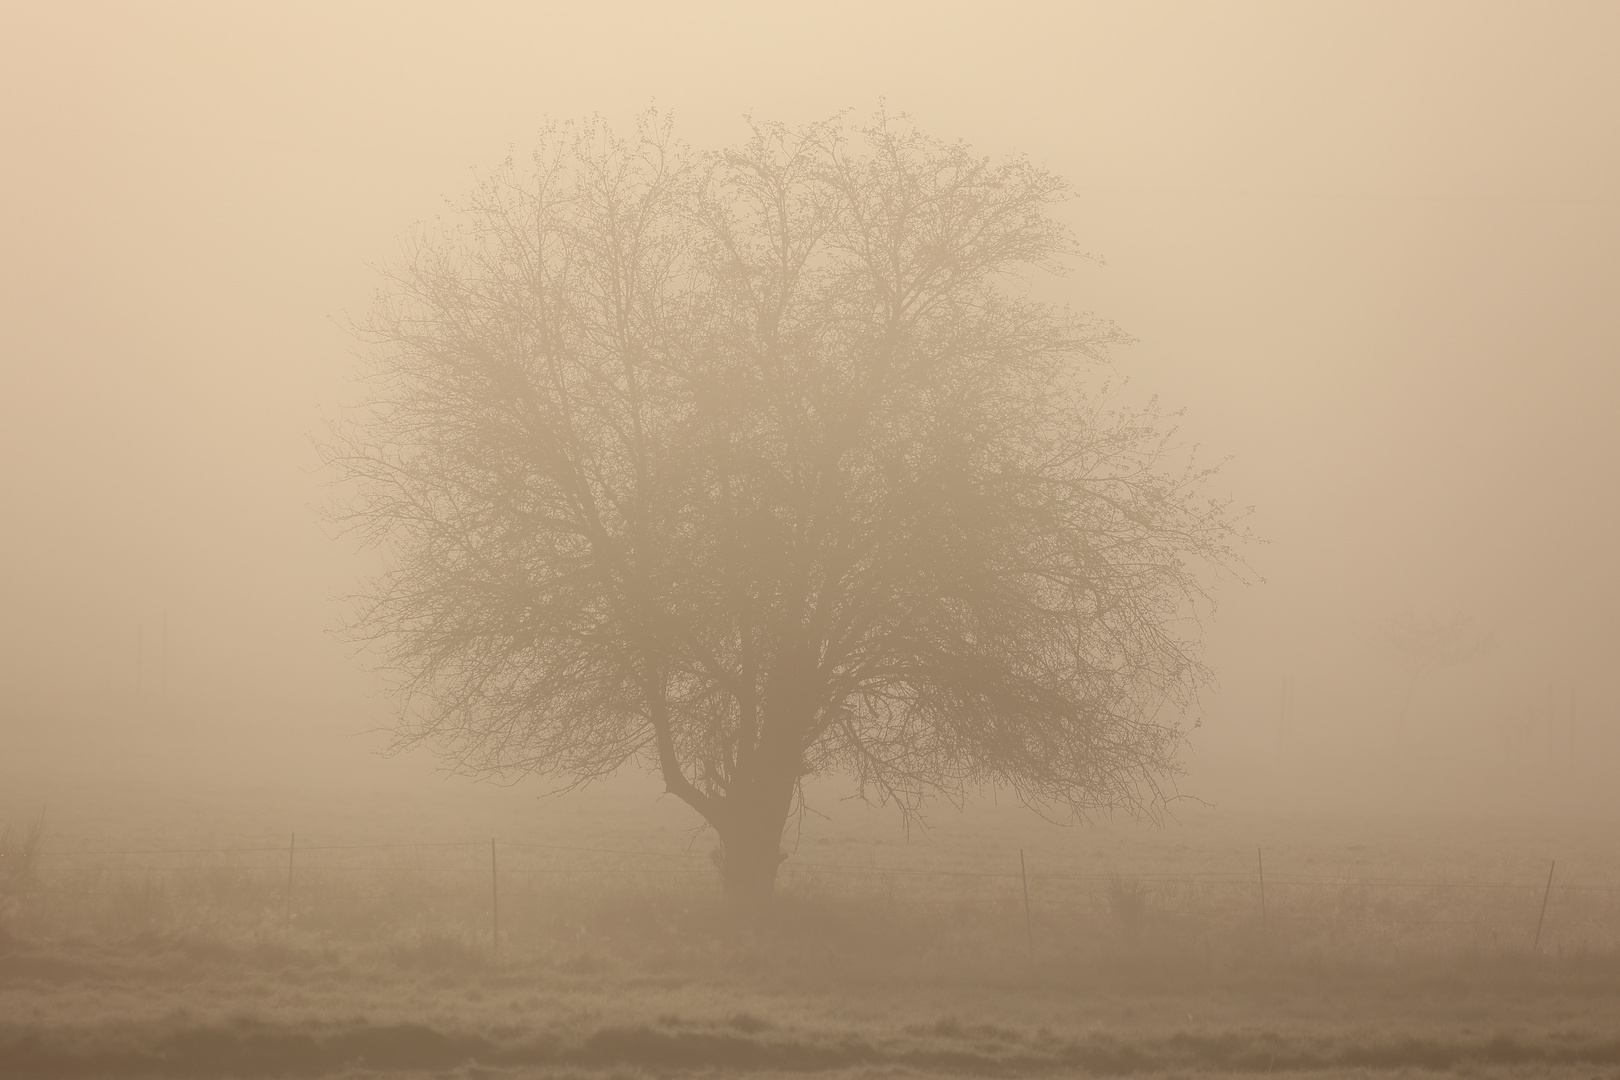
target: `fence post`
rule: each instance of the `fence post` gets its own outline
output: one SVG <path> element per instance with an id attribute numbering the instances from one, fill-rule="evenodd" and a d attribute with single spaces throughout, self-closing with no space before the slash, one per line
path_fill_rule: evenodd
<path id="1" fill-rule="evenodd" d="M 1550 891 L 1557 860 L 1553 860 L 1549 869 L 1549 873 L 1545 889 L 1532 950 L 1533 954 L 1537 951 L 1550 895 Z"/>
<path id="2" fill-rule="evenodd" d="M 1261 913 L 1261 924 L 1262 934 L 1265 934 L 1267 927 L 1267 917 L 1263 861 L 1263 850 L 1257 846 L 1257 858 Z"/>
<path id="3" fill-rule="evenodd" d="M 295 850 L 296 832 L 290 833 L 288 873 L 285 901 L 285 926 L 290 929 L 291 923 L 291 904 L 293 884 L 294 854 Z"/>
<path id="4" fill-rule="evenodd" d="M 499 924 L 498 887 L 496 841 L 492 836 L 491 844 L 492 915 L 492 962 L 498 962 Z"/>
<path id="5" fill-rule="evenodd" d="M 1029 953 L 1032 961 L 1034 957 L 1031 917 L 1025 858 L 1023 849 L 1020 849 L 1020 864 L 1026 927 L 1026 935 Z"/>

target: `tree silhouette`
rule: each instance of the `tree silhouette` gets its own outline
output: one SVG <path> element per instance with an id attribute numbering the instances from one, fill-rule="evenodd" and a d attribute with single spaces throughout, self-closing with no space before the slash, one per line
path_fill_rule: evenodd
<path id="1" fill-rule="evenodd" d="M 1115 406 L 1099 374 L 1117 328 L 1031 300 L 1018 271 L 1060 267 L 1073 242 L 1049 212 L 1065 184 L 1022 159 L 993 163 L 880 114 L 869 127 L 756 125 L 744 145 L 722 153 L 691 152 L 652 114 L 626 139 L 597 123 L 549 129 L 531 162 L 498 167 L 451 225 L 415 236 L 363 329 L 373 363 L 369 406 L 336 427 L 325 451 L 353 495 L 341 516 L 390 553 L 391 567 L 364 596 L 354 628 L 403 677 L 397 747 L 429 743 L 458 771 L 495 778 L 537 773 L 580 784 L 641 762 L 717 831 L 726 895 L 756 904 L 772 894 L 785 824 L 808 775 L 847 773 L 862 796 L 915 814 L 929 795 L 958 800 L 981 785 L 1008 785 L 1033 807 L 1077 815 L 1111 808 L 1153 812 L 1179 749 L 1181 711 L 1206 674 L 1197 656 L 1196 613 L 1207 608 L 1200 568 L 1231 564 L 1235 514 L 1202 491 L 1209 471 L 1172 462 L 1171 432 L 1158 409 Z"/>
<path id="2" fill-rule="evenodd" d="M 1383 653 L 1401 667 L 1405 678 L 1405 688 L 1398 723 L 1404 729 L 1415 688 L 1419 681 L 1437 672 L 1473 661 L 1495 648 L 1495 630 L 1475 632 L 1473 619 L 1460 613 L 1443 620 L 1435 617 L 1419 618 L 1408 610 L 1386 620 L 1377 630 L 1377 642 Z"/>

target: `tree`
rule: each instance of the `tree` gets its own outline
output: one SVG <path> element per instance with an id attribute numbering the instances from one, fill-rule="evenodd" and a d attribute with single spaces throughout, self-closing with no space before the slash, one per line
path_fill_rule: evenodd
<path id="1" fill-rule="evenodd" d="M 1230 561 L 1235 515 L 1202 492 L 1209 472 L 1172 460 L 1171 433 L 1157 409 L 1114 406 L 1099 373 L 1118 329 L 1032 300 L 1015 271 L 1060 268 L 1073 243 L 1050 213 L 1065 184 L 1023 159 L 994 163 L 881 115 L 868 127 L 757 125 L 744 145 L 719 154 L 689 151 L 654 114 L 624 139 L 597 123 L 548 130 L 527 168 L 509 161 L 489 176 L 453 224 L 414 237 L 363 328 L 373 359 L 370 406 L 336 428 L 326 452 L 354 493 L 348 523 L 391 551 L 391 568 L 364 597 L 355 627 L 403 677 L 397 746 L 432 744 L 456 770 L 490 778 L 542 774 L 581 784 L 640 762 L 717 832 L 727 897 L 756 904 L 772 895 L 785 825 L 808 775 L 848 773 L 862 796 L 915 813 L 928 795 L 957 799 L 987 783 L 1012 787 L 1029 805 L 1079 815 L 1105 809 L 1155 810 L 1179 748 L 1181 709 L 1206 675 L 1187 627 L 1206 599 L 1197 570 Z"/>
<path id="2" fill-rule="evenodd" d="M 1404 730 L 1414 692 L 1419 681 L 1437 672 L 1468 663 L 1487 655 L 1496 645 L 1495 630 L 1475 631 L 1472 617 L 1458 613 L 1444 620 L 1434 617 L 1419 618 L 1407 610 L 1384 621 L 1378 628 L 1376 641 L 1381 651 L 1400 667 L 1405 678 L 1405 689 L 1397 724 Z"/>

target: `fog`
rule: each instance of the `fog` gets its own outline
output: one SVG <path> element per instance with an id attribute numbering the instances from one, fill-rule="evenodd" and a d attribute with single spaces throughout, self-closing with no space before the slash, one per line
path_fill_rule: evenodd
<path id="1" fill-rule="evenodd" d="M 0 773 L 8 809 L 67 804 L 110 781 L 322 787 L 428 777 L 431 757 L 378 758 L 392 708 L 362 656 L 330 633 L 374 558 L 335 535 L 318 510 L 331 497 L 314 448 L 327 422 L 360 398 L 353 333 L 405 231 L 469 194 L 478 172 L 527 147 L 544 121 L 599 113 L 621 127 L 654 103 L 699 147 L 739 142 L 749 116 L 795 124 L 885 106 L 992 157 L 1023 152 L 1076 185 L 1063 214 L 1096 263 L 1079 263 L 1052 295 L 1116 321 L 1137 340 L 1115 354 L 1135 393 L 1157 393 L 1207 460 L 1228 458 L 1214 489 L 1254 508 L 1247 571 L 1219 582 L 1203 641 L 1219 683 L 1202 691 L 1180 791 L 1237 809 L 1606 816 L 1616 811 L 1620 565 L 1613 556 L 1620 474 L 1620 134 L 1614 5 L 1420 5 L 829 5 L 668 7 L 349 5 L 11 5 L 0 19 L 3 251 L 0 261 L 0 596 Z M 1375 647 L 1377 628 L 1403 612 L 1496 630 L 1495 651 L 1417 683 L 1407 732 L 1397 730 L 1404 677 Z"/>
<path id="2" fill-rule="evenodd" d="M 0 1076 L 1373 1075 L 1591 1078 L 1620 1062 L 1620 559 L 1620 6 L 1613 3 L 835 3 L 5 3 L 0 18 Z"/>

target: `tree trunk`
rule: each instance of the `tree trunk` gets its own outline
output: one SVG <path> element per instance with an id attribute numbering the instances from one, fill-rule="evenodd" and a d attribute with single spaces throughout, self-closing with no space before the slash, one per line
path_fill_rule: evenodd
<path id="1" fill-rule="evenodd" d="M 768 908 L 773 894 L 776 875 L 782 859 L 781 843 L 797 777 L 789 775 L 764 778 L 745 795 L 728 799 L 726 825 L 719 830 L 721 843 L 721 870 L 723 893 L 728 905 L 757 914 Z"/>

